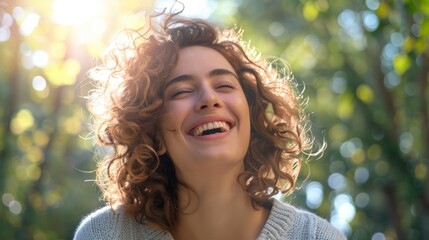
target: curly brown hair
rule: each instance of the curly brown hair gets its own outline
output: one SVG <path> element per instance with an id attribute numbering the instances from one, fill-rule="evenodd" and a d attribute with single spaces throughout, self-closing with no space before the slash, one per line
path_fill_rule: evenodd
<path id="1" fill-rule="evenodd" d="M 250 145 L 244 160 L 244 170 L 237 179 L 250 197 L 255 207 L 269 205 L 269 199 L 278 192 L 287 193 L 293 191 L 302 160 L 307 152 L 312 149 L 313 142 L 309 132 L 301 94 L 296 91 L 293 76 L 285 64 L 280 72 L 275 61 L 259 60 L 259 53 L 241 40 L 241 31 L 229 30 L 222 32 L 204 20 L 179 18 L 176 14 L 162 14 L 148 18 L 153 22 L 145 28 L 133 31 L 125 31 L 132 40 L 131 44 L 115 44 L 101 65 L 93 68 L 88 74 L 95 81 L 95 88 L 90 95 L 89 108 L 94 116 L 98 143 L 112 151 L 99 162 L 97 173 L 97 182 L 103 193 L 103 198 L 115 207 L 119 205 L 139 222 L 169 230 L 175 225 L 177 217 L 181 210 L 178 203 L 178 184 L 186 185 L 177 179 L 173 162 L 167 154 L 158 155 L 162 148 L 159 136 L 159 120 L 162 114 L 166 79 L 177 63 L 180 49 L 196 45 L 211 48 L 223 55 L 236 71 L 250 108 L 251 136 Z M 162 17 L 163 21 L 153 24 L 158 17 Z"/>

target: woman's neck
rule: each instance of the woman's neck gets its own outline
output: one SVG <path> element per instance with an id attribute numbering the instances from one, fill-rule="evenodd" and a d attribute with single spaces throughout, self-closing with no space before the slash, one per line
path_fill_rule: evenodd
<path id="1" fill-rule="evenodd" d="M 174 238 L 179 240 L 184 239 L 188 240 L 197 239 L 256 239 L 263 227 L 269 214 L 269 210 L 261 207 L 256 209 L 253 207 L 250 196 L 245 192 L 237 179 L 239 172 L 229 168 L 230 171 L 216 174 L 212 172 L 191 181 L 188 176 L 186 183 L 191 187 L 193 191 L 182 188 L 179 191 L 179 202 L 182 210 L 178 217 L 176 225 L 172 232 Z"/>

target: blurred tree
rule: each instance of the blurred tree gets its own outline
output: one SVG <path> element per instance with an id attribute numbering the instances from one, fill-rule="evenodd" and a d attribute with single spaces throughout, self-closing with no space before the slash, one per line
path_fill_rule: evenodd
<path id="1" fill-rule="evenodd" d="M 152 8 L 153 1 L 129 1 L 125 4 L 118 1 L 102 1 L 96 0 L 86 1 L 48 0 L 36 2 L 23 0 L 0 2 L 0 102 L 0 160 L 0 193 L 3 205 L 0 209 L 0 239 L 70 239 L 81 218 L 91 210 L 101 204 L 98 200 L 98 194 L 93 183 L 83 184 L 86 179 L 95 177 L 87 172 L 95 169 L 93 158 L 93 145 L 89 127 L 90 119 L 85 109 L 84 97 L 91 88 L 84 74 L 92 65 L 92 59 L 100 54 L 115 31 L 123 27 L 136 27 L 142 24 L 142 18 L 133 13 Z"/>
<path id="2" fill-rule="evenodd" d="M 294 196 L 297 203 L 308 203 L 304 207 L 330 217 L 331 222 L 347 233 L 350 239 L 427 239 L 429 235 L 427 227 L 429 223 L 428 158 L 429 141 L 428 94 L 429 49 L 428 44 L 429 22 L 429 1 L 381 1 L 377 0 L 355 1 L 337 1 L 315 0 L 287 1 L 265 0 L 260 1 L 242 0 L 236 9 L 236 15 L 228 20 L 228 24 L 234 23 L 245 28 L 245 36 L 263 52 L 284 58 L 290 62 L 298 80 L 304 82 L 306 89 L 305 95 L 310 95 L 309 108 L 315 132 L 323 132 L 328 148 L 322 160 L 310 162 L 311 173 L 310 178 Z M 309 169 L 304 168 L 304 178 Z M 221 1 L 225 6 L 229 1 Z"/>

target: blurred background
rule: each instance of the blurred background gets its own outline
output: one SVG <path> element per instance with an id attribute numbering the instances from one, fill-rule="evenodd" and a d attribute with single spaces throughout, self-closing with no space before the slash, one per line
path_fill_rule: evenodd
<path id="1" fill-rule="evenodd" d="M 429 0 L 335 0 L 209 0 L 191 1 L 183 0 L 186 16 L 205 18 L 225 28 L 237 26 L 244 28 L 244 38 L 267 56 L 281 57 L 291 64 L 295 77 L 305 88 L 304 94 L 309 97 L 308 109 L 316 138 L 329 144 L 322 159 L 309 161 L 302 171 L 301 189 L 285 200 L 301 208 L 314 212 L 327 219 L 351 239 L 429 239 L 429 119 L 428 115 L 429 75 Z M 91 86 L 86 77 L 86 71 L 96 63 L 96 57 L 101 55 L 116 31 L 125 27 L 139 27 L 143 22 L 141 11 L 153 11 L 172 6 L 173 0 L 37 0 L 0 0 L 0 239 L 71 239 L 77 225 L 83 216 L 103 204 L 93 180 L 95 176 L 94 140 L 88 126 L 92 119 L 86 110 L 85 99 Z"/>

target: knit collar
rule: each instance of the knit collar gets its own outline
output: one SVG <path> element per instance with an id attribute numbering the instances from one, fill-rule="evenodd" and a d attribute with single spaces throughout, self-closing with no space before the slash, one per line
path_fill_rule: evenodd
<path id="1" fill-rule="evenodd" d="M 272 199 L 272 207 L 268 218 L 257 240 L 277 239 L 281 239 L 285 236 L 287 232 L 291 230 L 296 217 L 296 210 L 292 207 L 276 199 Z M 150 239 L 159 239 L 172 240 L 173 238 L 169 232 L 157 229 L 153 229 L 149 226 L 137 224 L 142 228 L 144 228 L 146 233 Z"/>
<path id="2" fill-rule="evenodd" d="M 281 239 L 282 236 L 285 236 L 286 232 L 291 230 L 295 217 L 295 209 L 283 203 L 276 199 L 273 199 L 273 205 L 269 216 L 257 240 L 270 239 Z"/>

